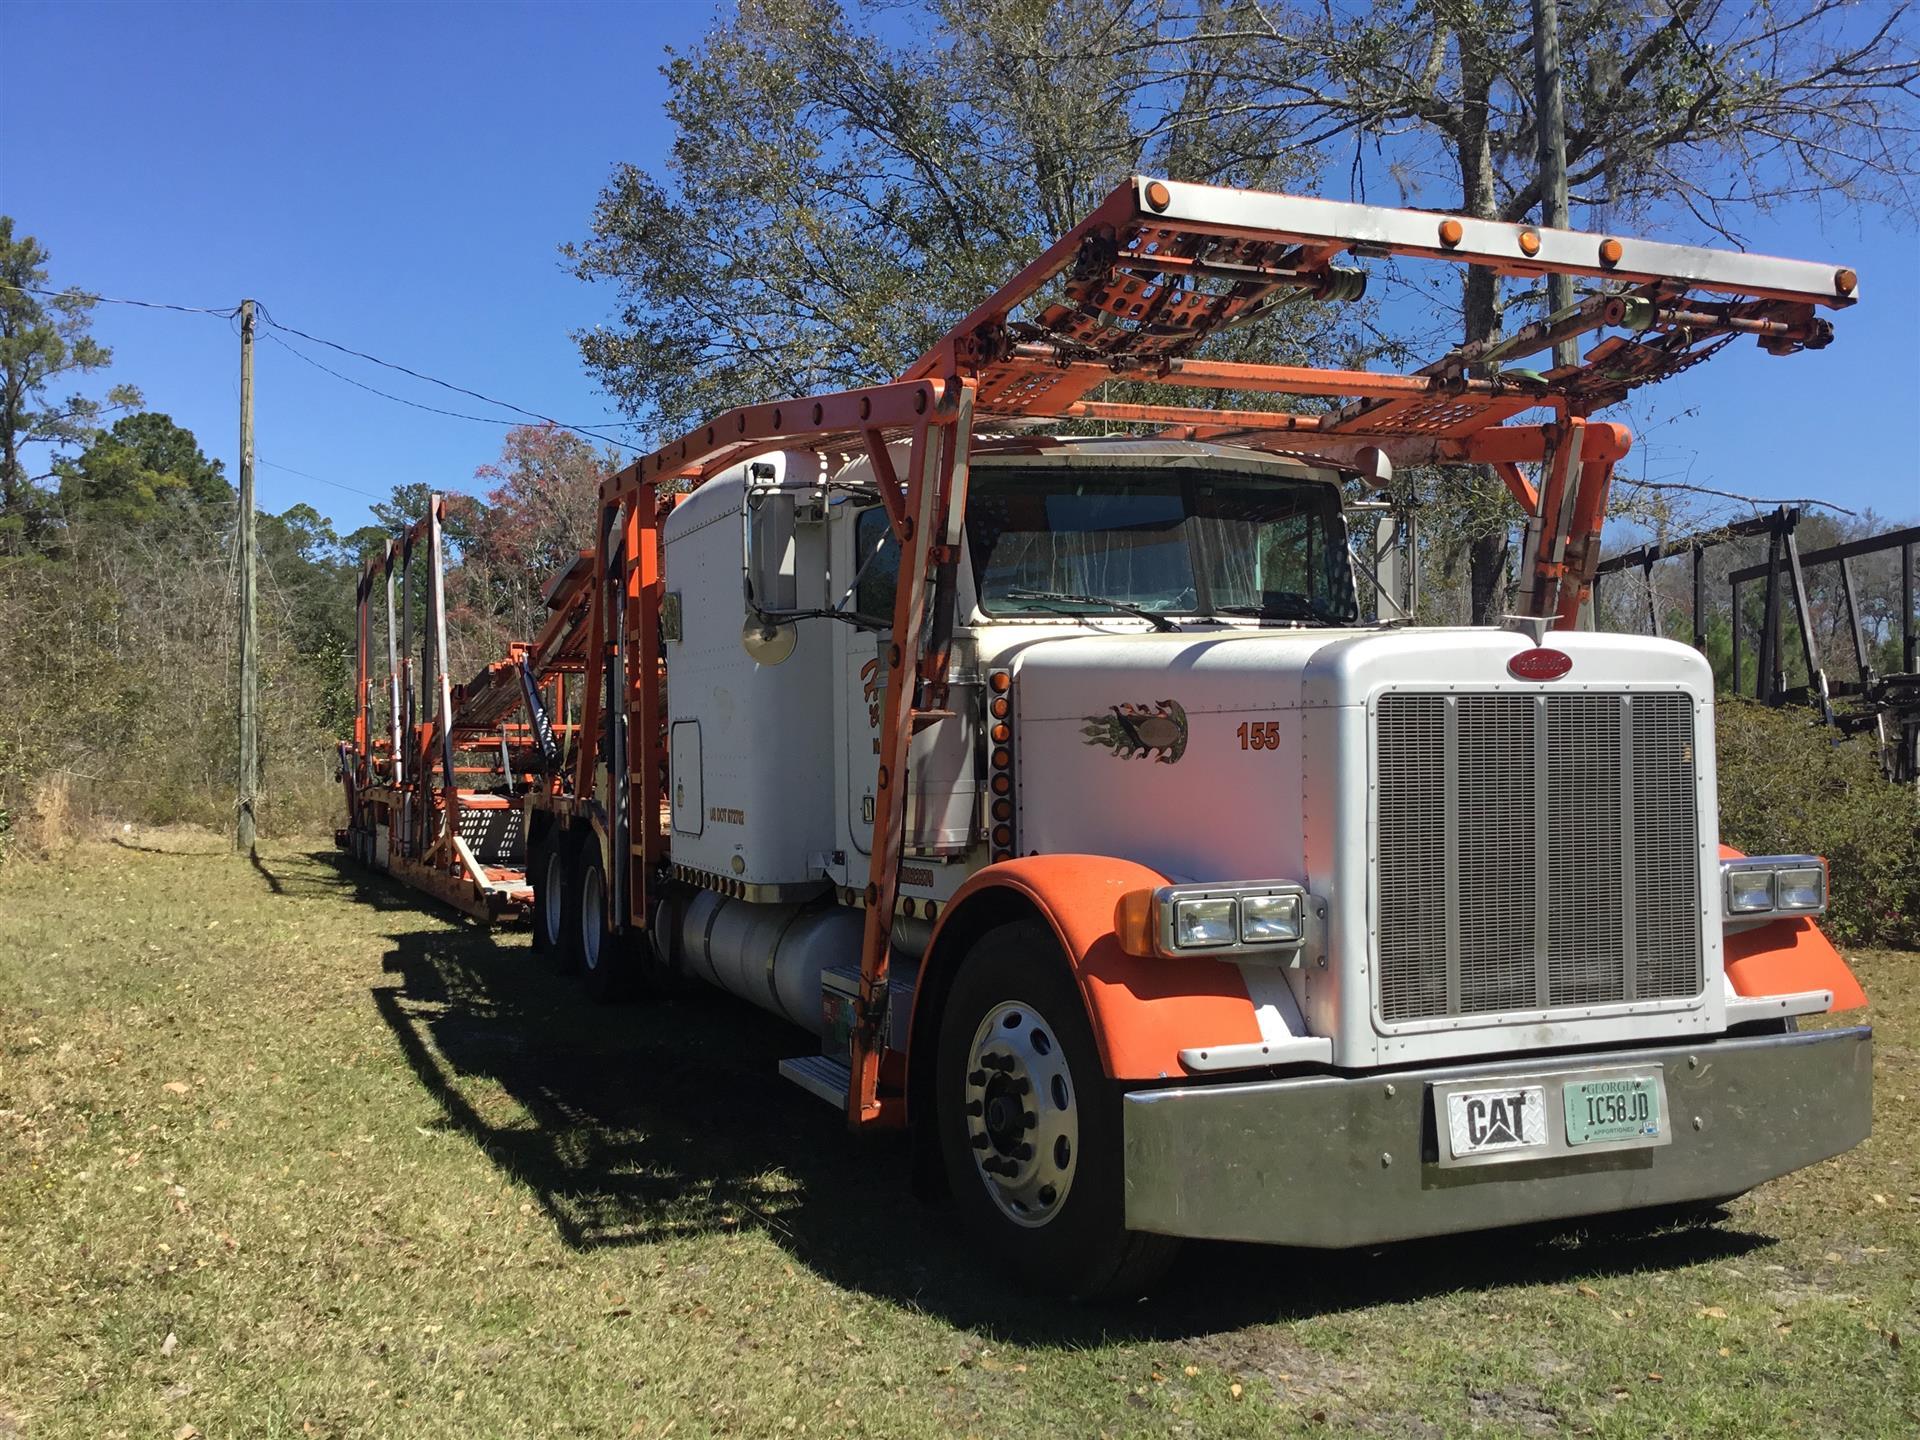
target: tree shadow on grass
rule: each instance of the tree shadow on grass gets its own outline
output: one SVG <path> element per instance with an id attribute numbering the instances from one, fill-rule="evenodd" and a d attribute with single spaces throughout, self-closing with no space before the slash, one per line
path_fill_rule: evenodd
<path id="1" fill-rule="evenodd" d="M 1750 1253 L 1770 1240 L 1720 1226 L 1524 1230 L 1401 1244 L 1362 1252 L 1324 1252 L 1219 1244 L 1190 1245 L 1175 1276 L 1147 1303 L 1084 1307 L 1021 1297 L 1016 1276 L 984 1263 L 949 1212 L 913 1198 L 904 1138 L 854 1139 L 831 1109 L 776 1076 L 777 1060 L 810 1050 L 812 1038 L 743 1004 L 707 991 L 602 1008 L 546 968 L 523 933 L 466 925 L 396 934 L 384 967 L 395 983 L 374 988 L 373 1002 L 423 1086 L 442 1105 L 446 1125 L 479 1145 L 503 1171 L 530 1188 L 564 1240 L 581 1251 L 755 1227 L 830 1282 L 929 1313 L 1003 1343 L 1089 1344 L 1117 1339 L 1170 1340 L 1448 1293 L 1519 1284 L 1553 1284 L 1696 1264 Z M 526 1112 L 497 1123 L 469 1097 L 497 1085 Z"/>

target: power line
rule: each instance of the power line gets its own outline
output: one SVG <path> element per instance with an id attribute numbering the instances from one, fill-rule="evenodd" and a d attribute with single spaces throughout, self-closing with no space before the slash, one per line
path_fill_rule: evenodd
<path id="1" fill-rule="evenodd" d="M 597 433 L 589 428 L 560 421 L 546 414 L 530 410 L 424 373 L 402 364 L 393 362 L 278 322 L 269 312 L 265 312 L 266 323 L 273 328 L 336 351 L 494 406 L 512 411 L 522 416 L 612 444 L 624 443 L 612 437 Z M 640 422 L 611 422 L 615 426 L 632 427 Z"/>
<path id="2" fill-rule="evenodd" d="M 1810 507 L 1821 507 L 1858 519 L 1858 512 L 1825 500 L 1810 498 L 1764 499 L 1744 494 L 1676 481 L 1664 481 L 1628 478 L 1623 483 L 1645 489 L 1674 490 L 1738 501 L 1759 508 L 1771 508 L 1783 506 Z"/>
<path id="3" fill-rule="evenodd" d="M 58 299 L 79 297 L 93 303 L 106 303 L 195 314 L 207 314 L 229 319 L 239 314 L 239 306 L 223 308 L 189 306 L 169 303 L 100 295 L 77 288 L 59 291 L 38 287 L 16 285 L 9 282 L 0 282 L 7 289 Z"/>
<path id="4" fill-rule="evenodd" d="M 264 305 L 256 306 L 262 320 L 271 328 L 468 397 L 603 443 L 623 447 L 627 442 L 586 426 L 571 424 L 368 353 L 276 321 Z M 205 314 L 232 320 L 240 314 L 240 307 L 202 307 L 96 294 L 76 287 L 64 291 L 0 282 L 5 288 L 55 299 L 78 297 L 93 303 L 106 303 L 193 314 Z M 445 417 L 490 424 L 513 424 L 498 417 L 472 415 L 427 405 L 373 387 L 318 362 L 276 336 L 268 336 L 286 349 L 329 375 L 388 400 Z M 598 422 L 616 428 L 643 428 L 639 421 Z"/>
<path id="5" fill-rule="evenodd" d="M 286 351 L 330 376 L 387 400 L 438 415 L 481 423 L 510 426 L 520 422 L 498 417 L 487 417 L 457 412 L 405 398 L 377 388 L 319 362 L 270 332 L 266 337 Z"/>
<path id="6" fill-rule="evenodd" d="M 343 483 L 270 461 L 256 455 L 257 464 L 365 497 L 377 501 L 383 501 L 388 498 Z"/>

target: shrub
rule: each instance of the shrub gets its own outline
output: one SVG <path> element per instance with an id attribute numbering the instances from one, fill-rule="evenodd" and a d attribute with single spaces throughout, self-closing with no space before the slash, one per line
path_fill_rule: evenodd
<path id="1" fill-rule="evenodd" d="M 1857 945 L 1912 946 L 1920 942 L 1920 810 L 1912 787 L 1891 785 L 1882 778 L 1874 746 L 1865 738 L 1843 739 L 1835 729 L 1814 723 L 1804 708 L 1775 709 L 1722 694 L 1716 712 L 1721 839 L 1748 854 L 1817 854 L 1829 861 L 1832 894 L 1826 928 L 1838 942 Z"/>

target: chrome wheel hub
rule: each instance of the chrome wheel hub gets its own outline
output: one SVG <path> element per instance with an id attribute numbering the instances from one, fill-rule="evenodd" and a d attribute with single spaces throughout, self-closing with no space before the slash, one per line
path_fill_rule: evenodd
<path id="1" fill-rule="evenodd" d="M 962 1101 L 968 1141 L 980 1177 L 998 1208 L 1018 1224 L 1035 1227 L 1046 1224 L 1066 1201 L 1078 1160 L 1077 1099 L 1067 1061 L 1051 1024 L 1033 1007 L 1016 1001 L 992 1006 L 977 1029 L 969 1053 Z"/>

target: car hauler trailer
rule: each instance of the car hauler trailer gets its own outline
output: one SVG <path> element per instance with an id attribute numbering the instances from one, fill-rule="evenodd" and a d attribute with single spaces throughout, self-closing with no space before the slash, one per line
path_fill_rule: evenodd
<path id="1" fill-rule="evenodd" d="M 1596 411 L 1749 335 L 1774 355 L 1823 347 L 1858 288 L 1851 270 L 1624 238 L 1134 178 L 890 384 L 734 409 L 605 480 L 592 547 L 552 582 L 544 632 L 464 688 L 446 682 L 438 505 L 369 570 L 362 591 L 360 718 L 343 754 L 353 851 L 480 915 L 530 909 L 536 943 L 606 996 L 653 971 L 701 978 L 815 1031 L 820 1044 L 780 1070 L 862 1129 L 912 1127 L 919 1180 L 943 1180 L 996 1261 L 1023 1283 L 1084 1294 L 1137 1290 L 1188 1236 L 1333 1247 L 1729 1197 L 1858 1143 L 1869 1129 L 1870 1030 L 1797 1031 L 1797 1017 L 1866 1003 L 1819 927 L 1827 873 L 1815 857 L 1738 857 L 1717 845 L 1711 670 L 1688 646 L 1574 629 L 1595 568 L 1610 476 L 1631 438 Z M 1287 306 L 1357 299 L 1365 261 L 1386 256 L 1585 279 L 1592 293 L 1538 323 L 1407 374 L 1213 361 L 1195 355 L 1204 339 Z M 1427 629 L 1361 621 L 1342 498 L 1413 464 L 1489 465 L 1526 514 L 1521 614 L 1500 627 Z M 1105 396 L 1112 381 L 1200 388 L 1234 409 Z M 1580 363 L 1543 372 L 1511 368 L 1569 338 L 1590 345 Z M 1125 439 L 1050 434 L 1083 419 L 1140 428 Z M 1244 408 L 1261 394 L 1317 399 L 1313 411 Z M 387 583 L 385 665 L 373 641 L 380 581 Z M 410 557 L 425 551 L 424 592 L 409 602 Z"/>

